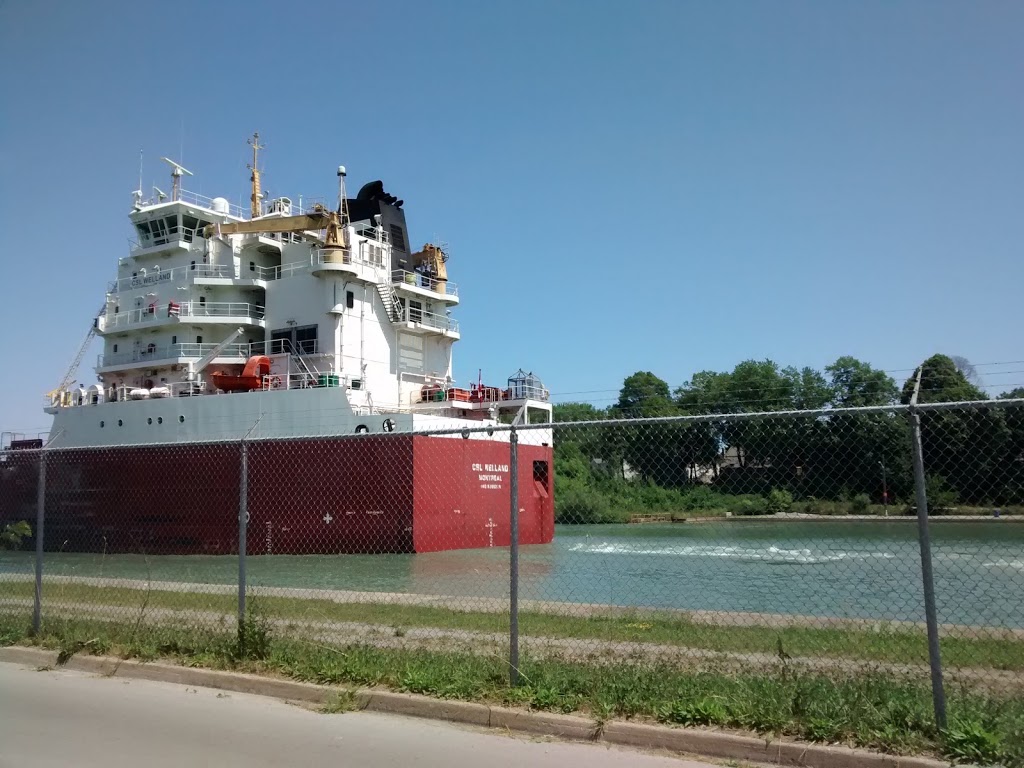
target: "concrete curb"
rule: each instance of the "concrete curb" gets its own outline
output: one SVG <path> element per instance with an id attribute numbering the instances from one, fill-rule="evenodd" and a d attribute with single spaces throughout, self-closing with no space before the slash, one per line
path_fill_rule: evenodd
<path id="1" fill-rule="evenodd" d="M 899 757 L 855 749 L 782 741 L 773 741 L 712 730 L 678 728 L 619 721 L 608 722 L 602 727 L 591 720 L 575 716 L 512 709 L 467 702 L 437 700 L 425 696 L 374 690 L 356 691 L 354 705 L 356 709 L 445 721 L 572 740 L 597 741 L 612 745 L 664 750 L 681 754 L 810 768 L 947 768 L 948 763 L 921 757 Z M 331 703 L 338 694 L 340 688 L 233 672 L 76 654 L 64 665 L 65 669 L 101 675 L 204 687 L 322 705 Z M 0 662 L 40 668 L 55 667 L 58 653 L 41 649 L 13 646 L 0 648 Z"/>

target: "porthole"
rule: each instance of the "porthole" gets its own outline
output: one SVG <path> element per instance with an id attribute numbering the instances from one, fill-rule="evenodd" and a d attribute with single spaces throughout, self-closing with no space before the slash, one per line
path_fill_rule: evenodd
<path id="1" fill-rule="evenodd" d="M 99 423 L 100 428 L 104 428 L 105 424 L 105 423 L 102 419 Z"/>
<path id="2" fill-rule="evenodd" d="M 119 419 L 118 422 L 117 421 L 119 427 L 123 426 L 123 420 Z"/>
<path id="3" fill-rule="evenodd" d="M 360 424 L 355 429 L 355 434 L 365 434 L 369 432 L 368 426 Z"/>
<path id="4" fill-rule="evenodd" d="M 186 418 L 182 415 L 179 415 L 179 423 L 184 423 L 185 419 Z"/>
<path id="5" fill-rule="evenodd" d="M 385 432 L 392 432 L 395 430 L 396 424 L 393 419 L 389 418 L 383 421 L 382 427 Z"/>
<path id="6" fill-rule="evenodd" d="M 164 423 L 163 422 L 162 416 L 157 418 L 157 423 L 160 424 Z"/>

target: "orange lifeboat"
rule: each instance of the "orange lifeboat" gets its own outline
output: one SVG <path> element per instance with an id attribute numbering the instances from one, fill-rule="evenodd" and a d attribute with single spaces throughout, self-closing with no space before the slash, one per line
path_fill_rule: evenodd
<path id="1" fill-rule="evenodd" d="M 211 379 L 215 387 L 226 392 L 253 391 L 262 388 L 263 377 L 270 375 L 271 362 L 268 356 L 252 356 L 247 361 L 242 373 L 238 375 L 219 371 L 211 374 Z"/>

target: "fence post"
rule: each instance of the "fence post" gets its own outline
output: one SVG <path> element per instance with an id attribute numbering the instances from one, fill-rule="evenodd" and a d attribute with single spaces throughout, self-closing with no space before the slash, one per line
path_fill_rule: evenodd
<path id="1" fill-rule="evenodd" d="M 39 634 L 41 627 L 42 587 L 45 509 L 46 472 L 47 452 L 40 448 L 39 457 L 38 485 L 37 492 L 37 509 L 35 535 L 36 552 L 35 557 L 35 577 L 32 626 L 33 634 Z"/>
<path id="2" fill-rule="evenodd" d="M 920 417 L 917 407 L 917 400 L 920 387 L 922 369 L 918 368 L 914 393 L 911 402 L 910 416 L 912 431 L 912 447 L 921 567 L 923 583 L 930 668 L 934 711 L 937 725 L 941 730 L 947 727 L 946 706 L 940 650 L 928 517 L 928 505 L 922 447 Z"/>
<path id="3" fill-rule="evenodd" d="M 246 612 L 246 565 L 248 506 L 248 443 L 244 438 L 241 442 L 240 477 L 238 512 L 238 553 L 239 557 L 238 568 L 238 624 L 239 652 L 244 656 L 244 647 Z"/>
<path id="4" fill-rule="evenodd" d="M 513 424 L 510 430 L 510 607 L 510 652 L 509 656 L 510 674 L 510 683 L 513 687 L 519 685 L 519 633 L 518 618 L 519 544 L 519 491 L 518 468 L 518 434 Z"/>

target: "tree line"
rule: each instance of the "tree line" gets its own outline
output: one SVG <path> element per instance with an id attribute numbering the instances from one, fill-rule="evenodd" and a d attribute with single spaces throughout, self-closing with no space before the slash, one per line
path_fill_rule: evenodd
<path id="1" fill-rule="evenodd" d="M 561 429 L 556 436 L 556 497 L 560 519 L 571 517 L 567 511 L 603 495 L 609 508 L 618 503 L 641 509 L 686 504 L 696 497 L 745 495 L 779 499 L 847 501 L 860 498 L 860 504 L 909 501 L 914 493 L 908 416 L 903 412 L 857 413 L 837 409 L 910 403 L 917 377 L 917 370 L 900 389 L 892 376 L 848 355 L 823 369 L 782 367 L 770 360 L 741 362 L 730 372 L 701 371 L 676 389 L 650 371 L 638 371 L 624 380 L 617 402 L 605 409 L 585 403 L 556 404 L 554 421 L 595 421 L 683 415 L 700 418 L 682 422 Z M 983 408 L 922 412 L 922 443 L 933 505 L 1007 505 L 1024 503 L 1024 408 Z M 919 403 L 989 400 L 985 392 L 970 380 L 972 370 L 967 362 L 936 354 L 921 364 Z M 822 411 L 814 416 L 770 415 L 803 410 Z M 1024 388 L 1004 393 L 1001 398 L 1024 397 Z M 725 416 L 751 413 L 768 414 L 752 418 Z"/>

